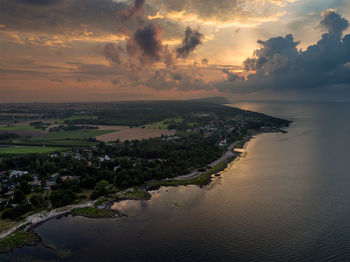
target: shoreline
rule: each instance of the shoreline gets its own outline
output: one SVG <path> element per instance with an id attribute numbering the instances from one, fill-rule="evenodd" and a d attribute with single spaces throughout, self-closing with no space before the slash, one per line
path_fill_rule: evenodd
<path id="1" fill-rule="evenodd" d="M 106 201 L 108 204 L 102 208 L 94 205 L 101 199 L 99 199 L 81 204 L 71 205 L 62 207 L 49 211 L 44 211 L 30 215 L 20 222 L 12 227 L 7 229 L 0 233 L 0 242 L 5 240 L 18 232 L 30 232 L 36 235 L 35 228 L 50 220 L 72 214 L 70 215 L 80 216 L 88 218 L 116 218 L 127 215 L 117 210 L 112 210 L 118 215 L 111 217 L 99 217 L 81 214 L 74 212 L 74 209 L 92 207 L 96 209 L 107 210 L 111 209 L 111 205 L 116 202 L 119 202 L 125 200 L 149 200 L 151 195 L 148 191 L 157 189 L 163 186 L 170 186 L 193 185 L 203 186 L 208 184 L 212 181 L 212 176 L 225 170 L 229 164 L 240 157 L 241 155 L 233 152 L 235 148 L 242 149 L 246 147 L 247 143 L 260 134 L 269 133 L 274 133 L 270 131 L 271 132 L 261 132 L 247 136 L 242 140 L 236 141 L 229 145 L 227 149 L 220 158 L 208 164 L 213 168 L 203 172 L 195 171 L 188 174 L 179 176 L 174 178 L 152 181 L 147 182 L 146 185 L 136 187 L 136 190 L 145 192 L 145 197 L 127 196 L 128 192 L 134 192 L 135 188 L 130 188 L 118 193 L 122 195 L 122 197 L 113 196 L 116 198 L 115 199 L 106 197 Z"/>

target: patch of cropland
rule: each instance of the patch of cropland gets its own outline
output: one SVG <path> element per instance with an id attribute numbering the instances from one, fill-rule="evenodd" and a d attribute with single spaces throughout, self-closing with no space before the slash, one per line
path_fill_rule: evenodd
<path id="1" fill-rule="evenodd" d="M 50 153 L 65 150 L 61 147 L 54 147 L 26 146 L 9 146 L 7 147 L 0 147 L 0 155 L 18 155 L 25 154 L 44 153 Z"/>
<path id="2" fill-rule="evenodd" d="M 31 139 L 34 141 L 50 141 L 71 140 L 85 140 L 109 133 L 113 131 L 109 130 L 87 130 L 81 129 L 83 130 L 67 131 L 62 131 L 51 133 L 46 134 L 46 135 L 39 138 Z"/>

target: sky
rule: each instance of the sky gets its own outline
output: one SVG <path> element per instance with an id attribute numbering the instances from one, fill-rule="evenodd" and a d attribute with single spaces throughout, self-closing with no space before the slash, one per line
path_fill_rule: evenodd
<path id="1" fill-rule="evenodd" d="M 345 0 L 154 0 L 0 0 L 0 102 L 63 102 L 86 101 L 155 100 L 198 98 L 212 96 L 223 96 L 233 100 L 350 100 L 350 1 Z"/>

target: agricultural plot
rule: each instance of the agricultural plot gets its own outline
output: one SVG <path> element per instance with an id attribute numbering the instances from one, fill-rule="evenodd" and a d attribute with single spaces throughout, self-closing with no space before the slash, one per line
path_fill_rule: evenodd
<path id="1" fill-rule="evenodd" d="M 92 130 L 84 130 L 66 131 L 62 131 L 54 133 L 49 133 L 46 135 L 39 138 L 34 138 L 30 140 L 32 141 L 46 141 L 51 142 L 49 141 L 66 140 L 85 140 L 106 134 L 114 131 L 110 130 L 102 130 L 94 129 Z"/>
<path id="2" fill-rule="evenodd" d="M 66 121 L 84 120 L 94 120 L 98 118 L 97 116 L 85 116 L 81 115 L 83 116 L 73 116 L 63 119 Z"/>
<path id="3" fill-rule="evenodd" d="M 43 131 L 40 129 L 38 129 L 33 126 L 27 125 L 15 125 L 13 126 L 0 126 L 0 131 L 5 131 L 9 132 L 16 131 Z"/>
<path id="4" fill-rule="evenodd" d="M 145 125 L 144 126 L 145 128 L 150 129 L 168 129 L 170 123 L 173 122 L 178 123 L 182 123 L 184 119 L 182 118 L 176 118 L 172 119 L 170 118 L 162 121 Z"/>
<path id="5" fill-rule="evenodd" d="M 29 146 L 14 146 L 12 147 L 0 147 L 0 155 L 19 155 L 23 154 L 40 153 L 50 153 L 60 151 L 67 150 L 67 148 L 57 147 L 49 147 Z"/>
<path id="6" fill-rule="evenodd" d="M 127 140 L 131 141 L 132 140 L 139 140 L 160 137 L 163 135 L 174 135 L 175 131 L 162 129 L 158 129 L 136 128 L 128 128 L 119 131 L 106 134 L 99 136 L 96 137 L 97 140 L 105 142 L 110 142 L 115 141 L 119 139 L 122 142 Z"/>

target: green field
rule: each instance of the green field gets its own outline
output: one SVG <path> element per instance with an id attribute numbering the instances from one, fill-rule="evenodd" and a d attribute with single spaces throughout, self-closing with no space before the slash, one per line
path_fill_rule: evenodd
<path id="1" fill-rule="evenodd" d="M 168 129 L 169 123 L 165 123 L 165 122 L 176 121 L 174 122 L 179 123 L 183 122 L 183 118 L 172 118 L 174 119 L 168 118 L 170 119 L 166 119 L 162 121 L 145 125 L 144 126 L 145 128 L 150 129 Z"/>
<path id="2" fill-rule="evenodd" d="M 52 133 L 50 133 L 44 136 L 30 139 L 30 141 L 40 141 L 45 142 L 45 141 L 49 142 L 57 140 L 84 140 L 95 137 L 105 134 L 110 133 L 115 131 L 108 130 L 104 130 L 90 129 L 92 130 L 87 129 L 88 130 L 63 131 Z"/>
<path id="3" fill-rule="evenodd" d="M 40 129 L 38 129 L 33 126 L 1 126 L 0 129 L 0 131 L 43 131 Z"/>
<path id="4" fill-rule="evenodd" d="M 82 120 L 94 120 L 98 118 L 97 116 L 73 116 L 66 118 L 63 120 L 67 121 Z"/>
<path id="5" fill-rule="evenodd" d="M 15 147 L 0 147 L 0 155 L 17 155 L 22 154 L 41 153 L 51 153 L 53 152 L 67 150 L 67 148 L 57 147 L 49 147 L 29 146 L 17 146 Z"/>

